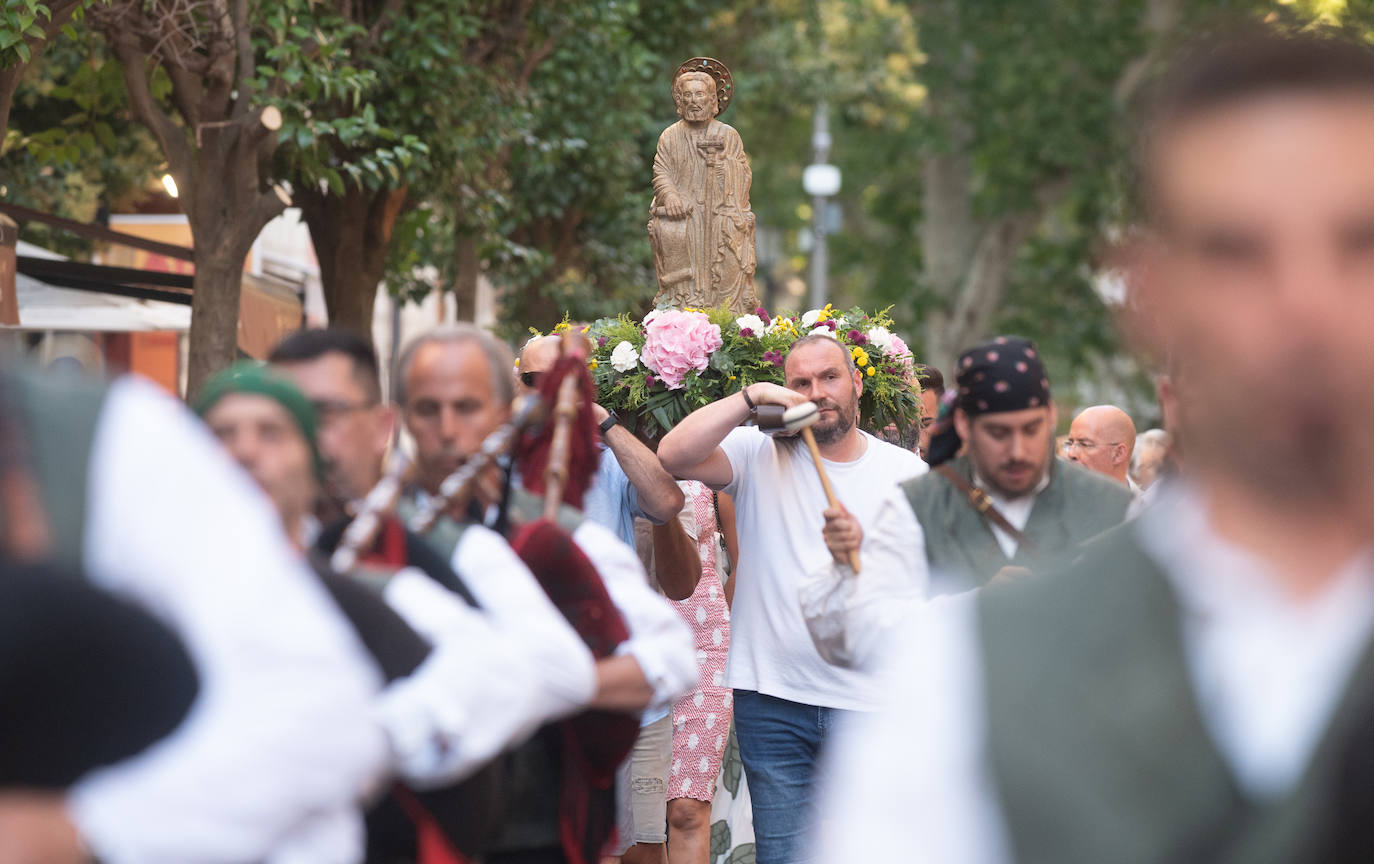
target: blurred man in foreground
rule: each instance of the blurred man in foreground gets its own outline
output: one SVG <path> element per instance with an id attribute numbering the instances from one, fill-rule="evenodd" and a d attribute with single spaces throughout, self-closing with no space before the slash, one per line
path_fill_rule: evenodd
<path id="1" fill-rule="evenodd" d="M 381 675 L 318 581 L 290 550 L 269 503 L 184 408 L 148 384 L 126 377 L 106 386 L 70 378 L 0 368 L 0 448 L 9 469 L 27 472 L 34 492 L 26 521 L 44 523 L 33 557 L 46 557 L 84 571 L 91 582 L 153 613 L 182 640 L 200 678 L 200 692 L 184 723 L 144 753 L 83 775 L 64 795 L 64 813 L 84 845 L 71 853 L 115 863 L 313 861 L 347 864 L 361 857 L 361 821 L 355 808 L 386 768 L 390 745 L 369 712 Z M 14 499 L 6 495 L 6 525 L 13 527 L 20 517 Z"/>
<path id="2" fill-rule="evenodd" d="M 1170 364 L 1178 412 L 1175 430 L 1188 452 L 1187 472 L 1174 493 L 1100 541 L 1071 570 L 936 604 L 908 630 L 886 710 L 852 725 L 834 756 L 838 773 L 827 797 L 834 817 L 821 840 L 826 860 L 918 860 L 952 862 L 1358 861 L 1374 851 L 1368 815 L 1374 697 L 1374 558 L 1371 554 L 1374 369 L 1374 160 L 1374 54 L 1367 44 L 1311 33 L 1287 36 L 1265 33 L 1204 46 L 1174 66 L 1156 91 L 1140 148 L 1148 233 L 1141 241 L 1132 297 L 1143 321 L 1136 335 Z M 1283 412 L 1272 408 L 1275 391 L 1293 395 Z"/>

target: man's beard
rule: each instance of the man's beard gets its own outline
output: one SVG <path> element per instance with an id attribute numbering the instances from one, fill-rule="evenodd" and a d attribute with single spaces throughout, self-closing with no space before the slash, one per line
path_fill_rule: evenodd
<path id="1" fill-rule="evenodd" d="M 832 422 L 827 423 L 819 422 L 812 426 L 813 435 L 818 445 L 826 445 L 834 443 L 842 439 L 854 427 L 857 417 L 857 392 L 850 401 L 848 405 L 842 406 L 828 399 L 815 400 L 818 410 L 836 409 L 836 419 Z"/>

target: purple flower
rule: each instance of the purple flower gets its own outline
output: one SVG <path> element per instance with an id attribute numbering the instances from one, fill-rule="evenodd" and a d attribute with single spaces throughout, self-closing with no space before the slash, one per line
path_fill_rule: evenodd
<path id="1" fill-rule="evenodd" d="M 860 331 L 856 329 L 852 329 L 848 331 L 847 337 L 850 342 L 855 345 L 864 345 L 868 343 L 868 337 Z"/>
<path id="2" fill-rule="evenodd" d="M 772 320 L 767 311 L 761 306 L 754 309 L 754 314 L 760 317 L 764 321 L 765 325 L 770 325 Z"/>
<path id="3" fill-rule="evenodd" d="M 608 337 L 604 336 L 600 336 L 598 340 L 598 347 L 604 347 L 608 341 Z"/>
<path id="4" fill-rule="evenodd" d="M 769 350 L 763 356 L 763 361 L 779 367 L 783 365 L 783 355 L 779 352 Z"/>
<path id="5" fill-rule="evenodd" d="M 741 328 L 739 332 L 742 337 L 753 337 L 755 334 L 751 328 Z"/>
<path id="6" fill-rule="evenodd" d="M 645 382 L 646 388 L 651 388 L 655 385 L 656 381 L 655 377 L 651 374 L 645 375 Z"/>
<path id="7" fill-rule="evenodd" d="M 837 326 L 836 322 L 834 318 L 830 318 L 824 322 L 825 326 L 833 332 L 837 330 Z"/>

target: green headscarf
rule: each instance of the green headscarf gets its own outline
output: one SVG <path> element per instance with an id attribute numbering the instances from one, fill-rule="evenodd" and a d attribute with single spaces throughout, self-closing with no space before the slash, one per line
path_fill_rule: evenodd
<path id="1" fill-rule="evenodd" d="M 316 477 L 320 479 L 324 478 L 324 464 L 318 447 L 316 414 L 312 405 L 294 384 L 273 372 L 265 365 L 252 361 L 242 361 L 223 370 L 211 378 L 195 403 L 194 410 L 202 418 L 225 396 L 237 393 L 260 395 L 271 399 L 284 407 L 296 422 L 311 451 Z"/>

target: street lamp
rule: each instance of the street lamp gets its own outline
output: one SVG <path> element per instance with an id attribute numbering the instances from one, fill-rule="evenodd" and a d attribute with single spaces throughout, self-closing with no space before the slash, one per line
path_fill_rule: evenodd
<path id="1" fill-rule="evenodd" d="M 813 239 L 810 262 L 810 301 L 812 308 L 819 308 L 826 303 L 828 262 L 826 236 L 832 228 L 831 206 L 830 199 L 841 190 L 841 173 L 837 167 L 828 163 L 832 141 L 828 126 L 828 105 L 822 100 L 817 103 L 814 119 L 812 141 L 815 161 L 803 171 L 803 189 L 812 199 L 812 225 Z"/>

